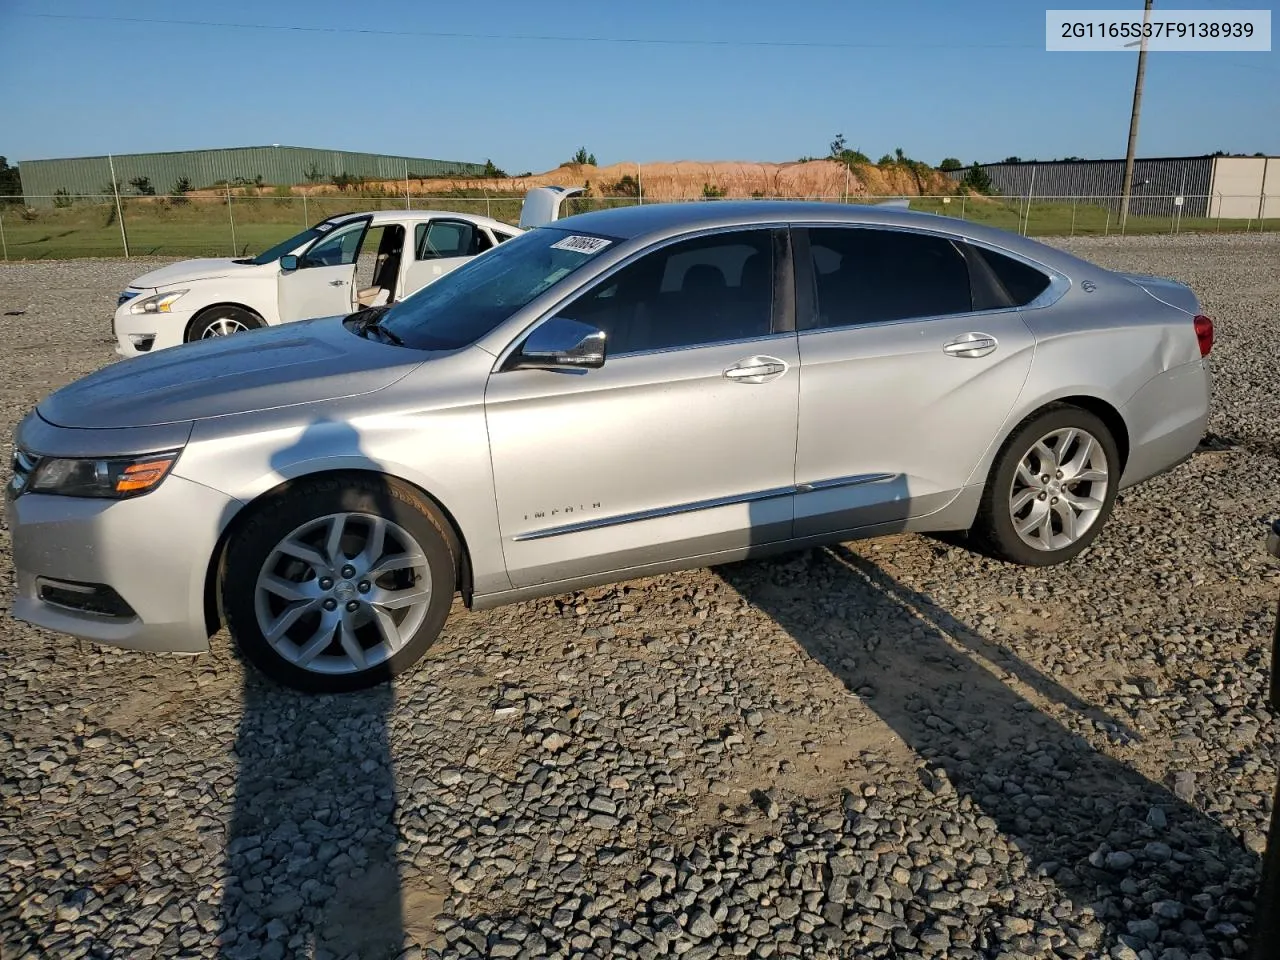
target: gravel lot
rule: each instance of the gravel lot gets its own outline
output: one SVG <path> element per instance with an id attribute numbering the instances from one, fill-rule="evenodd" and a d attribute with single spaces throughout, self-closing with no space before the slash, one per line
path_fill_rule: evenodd
<path id="1" fill-rule="evenodd" d="M 1280 236 L 1075 240 L 1070 249 L 1107 265 L 1189 281 L 1217 321 L 1215 443 L 1177 471 L 1125 494 L 1104 534 L 1079 562 L 1045 572 L 1000 565 L 943 541 L 911 535 L 605 588 L 453 619 L 432 657 L 393 689 L 344 698 L 309 698 L 270 687 L 244 671 L 223 636 L 199 659 L 116 652 L 0 620 L 0 956 L 9 957 L 686 957 L 1107 957 L 1179 960 L 1243 956 L 1276 765 L 1277 728 L 1265 704 L 1266 652 L 1280 575 L 1263 551 L 1264 520 L 1280 509 Z M 139 260 L 6 265 L 0 272 L 0 416 L 7 431 L 44 393 L 111 360 L 108 319 L 117 289 L 147 266 Z M 0 563 L 6 615 L 11 581 L 5 531 Z"/>

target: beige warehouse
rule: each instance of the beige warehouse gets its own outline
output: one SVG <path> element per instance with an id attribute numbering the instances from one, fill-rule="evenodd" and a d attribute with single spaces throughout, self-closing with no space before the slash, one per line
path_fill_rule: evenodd
<path id="1" fill-rule="evenodd" d="M 1209 216 L 1240 219 L 1280 217 L 1280 157 L 1214 157 L 1211 181 Z"/>

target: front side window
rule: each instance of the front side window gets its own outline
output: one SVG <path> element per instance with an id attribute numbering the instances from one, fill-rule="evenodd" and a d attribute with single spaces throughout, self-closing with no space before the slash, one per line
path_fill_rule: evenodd
<path id="1" fill-rule="evenodd" d="M 974 309 L 968 266 L 962 252 L 947 238 L 903 231 L 856 228 L 813 228 L 808 231 L 813 281 L 814 308 L 812 317 L 801 318 L 802 326 L 824 328 L 946 315 L 968 312 Z"/>
<path id="2" fill-rule="evenodd" d="M 582 235 L 545 226 L 520 235 L 485 254 L 469 261 L 414 293 L 380 317 L 380 325 L 395 334 L 407 347 L 426 350 L 452 350 L 467 346 L 488 333 L 547 290 L 566 279 L 617 242 L 614 238 Z"/>
<path id="3" fill-rule="evenodd" d="M 301 260 L 301 266 L 306 267 L 350 265 L 355 262 L 368 221 L 362 220 L 338 228 L 308 250 Z"/>
<path id="4" fill-rule="evenodd" d="M 596 326 L 605 332 L 610 355 L 676 348 L 762 337 L 771 333 L 774 270 L 772 236 L 769 230 L 745 230 L 677 242 L 640 258 L 558 312 L 563 316 Z"/>

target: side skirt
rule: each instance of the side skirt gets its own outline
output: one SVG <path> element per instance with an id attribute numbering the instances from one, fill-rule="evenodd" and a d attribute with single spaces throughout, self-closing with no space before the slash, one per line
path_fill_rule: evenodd
<path id="1" fill-rule="evenodd" d="M 515 589 L 474 596 L 470 604 L 473 610 L 485 610 L 516 602 L 557 595 L 586 588 L 680 571 L 799 551 L 825 545 L 908 532 L 942 532 L 968 529 L 972 525 L 982 493 L 982 484 L 965 487 L 946 507 L 929 515 L 906 521 L 895 521 L 828 533 L 817 536 L 787 540 L 633 567 L 613 570 L 576 578 L 532 585 Z"/>

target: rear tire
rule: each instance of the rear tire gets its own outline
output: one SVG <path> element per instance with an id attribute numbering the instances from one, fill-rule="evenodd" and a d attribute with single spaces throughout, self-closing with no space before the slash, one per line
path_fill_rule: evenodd
<path id="1" fill-rule="evenodd" d="M 373 474 L 305 480 L 250 518 L 230 541 L 220 588 L 229 632 L 247 659 L 274 681 L 307 692 L 346 692 L 374 686 L 410 669 L 440 635 L 455 593 L 457 564 L 445 520 L 434 506 L 409 486 Z"/>
<path id="2" fill-rule="evenodd" d="M 1055 405 L 1030 416 L 1012 432 L 995 459 L 972 531 L 978 544 L 1000 559 L 1028 566 L 1047 566 L 1066 562 L 1081 553 L 1097 536 L 1112 511 L 1122 470 L 1117 444 L 1105 424 L 1094 414 L 1073 406 Z"/>
<path id="3" fill-rule="evenodd" d="M 207 309 L 196 316 L 192 321 L 187 332 L 186 343 L 223 336 L 263 327 L 264 323 L 258 315 L 244 308 L 232 306 L 216 306 Z"/>

